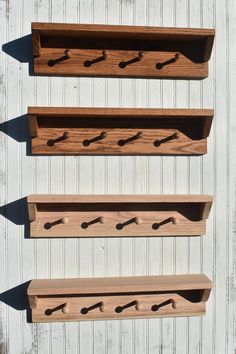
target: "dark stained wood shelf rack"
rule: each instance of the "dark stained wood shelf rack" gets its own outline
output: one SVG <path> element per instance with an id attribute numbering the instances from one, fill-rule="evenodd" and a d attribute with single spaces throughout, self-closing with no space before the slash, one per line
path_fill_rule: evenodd
<path id="1" fill-rule="evenodd" d="M 201 155 L 207 153 L 207 140 L 210 130 L 214 112 L 209 109 L 155 109 L 151 108 L 145 109 L 123 108 L 70 108 L 28 107 L 29 124 L 31 139 L 31 150 L 32 154 L 52 155 Z"/>
<path id="2" fill-rule="evenodd" d="M 143 236 L 151 237 L 156 236 L 196 236 L 205 234 L 206 230 L 206 219 L 208 218 L 213 200 L 212 196 L 204 195 L 30 195 L 27 199 L 30 225 L 30 237 L 120 237 Z"/>
<path id="3" fill-rule="evenodd" d="M 115 319 L 137 318 L 160 317 L 191 316 L 205 315 L 206 304 L 212 288 L 212 282 L 203 274 L 187 274 L 189 275 L 145 276 L 101 278 L 67 279 L 32 280 L 28 288 L 28 293 L 29 301 L 32 312 L 32 322 L 50 322 Z"/>
<path id="4" fill-rule="evenodd" d="M 139 26 L 99 25 L 83 24 L 37 23 L 32 23 L 32 35 L 34 62 L 34 73 L 40 75 L 78 76 L 127 77 L 196 79 L 202 79 L 208 77 L 208 62 L 211 55 L 215 32 L 213 29 L 145 27 Z"/>

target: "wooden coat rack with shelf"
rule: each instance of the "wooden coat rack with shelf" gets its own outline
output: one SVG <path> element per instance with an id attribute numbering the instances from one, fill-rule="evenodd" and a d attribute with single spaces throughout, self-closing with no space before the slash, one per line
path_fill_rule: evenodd
<path id="1" fill-rule="evenodd" d="M 208 62 L 211 55 L 215 32 L 213 29 L 177 28 L 106 25 L 46 23 L 45 23 L 32 23 L 32 35 L 34 62 L 34 73 L 40 75 L 75 76 L 131 77 L 159 78 L 202 79 L 208 77 Z"/>
<path id="2" fill-rule="evenodd" d="M 31 140 L 31 148 L 32 154 L 58 155 L 152 155 L 199 155 L 207 153 L 207 138 L 209 135 L 214 112 L 212 109 L 155 109 L 151 108 L 147 109 L 125 108 L 81 108 L 29 107 L 28 111 Z"/>
<path id="3" fill-rule="evenodd" d="M 28 294 L 30 306 L 32 310 L 32 322 L 47 322 L 70 321 L 95 320 L 135 318 L 162 317 L 187 316 L 205 315 L 206 302 L 210 294 L 212 283 L 204 274 L 187 274 L 189 275 L 147 276 L 123 277 L 101 278 L 69 279 L 32 280 L 28 289 Z"/>
<path id="4" fill-rule="evenodd" d="M 30 237 L 110 237 L 143 236 L 194 236 L 206 234 L 206 220 L 209 214 L 213 200 L 212 196 L 202 195 L 32 195 L 27 197 L 30 226 Z"/>

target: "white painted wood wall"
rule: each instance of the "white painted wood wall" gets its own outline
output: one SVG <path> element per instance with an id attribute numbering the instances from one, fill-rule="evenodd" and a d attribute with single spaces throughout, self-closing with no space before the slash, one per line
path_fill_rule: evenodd
<path id="1" fill-rule="evenodd" d="M 15 224 L 6 217 L 1 216 L 0 251 L 0 285 L 3 292 L 33 278 L 50 278 L 189 273 L 205 272 L 214 282 L 214 288 L 207 306 L 207 314 L 204 318 L 148 319 L 73 323 L 31 324 L 26 322 L 26 313 L 0 302 L 1 321 L 0 354 L 38 353 L 125 354 L 214 354 L 234 354 L 236 350 L 235 306 L 236 296 L 235 260 L 236 250 L 236 199 L 236 156 L 236 0 L 15 0 L 0 0 L 0 29 L 1 43 L 4 44 L 29 34 L 32 21 L 170 26 L 185 27 L 207 27 L 216 29 L 216 37 L 209 69 L 209 78 L 201 81 L 127 79 L 53 78 L 28 76 L 28 63 L 23 59 L 29 55 L 20 49 L 21 62 L 5 52 L 1 52 L 1 89 L 0 116 L 1 122 L 8 121 L 26 113 L 28 105 L 57 106 L 76 106 L 214 108 L 215 118 L 209 141 L 209 153 L 202 157 L 37 157 L 26 156 L 26 143 L 17 141 L 5 133 L 1 133 L 1 206 L 32 193 L 164 193 L 197 193 L 213 194 L 215 198 L 214 206 L 207 224 L 207 235 L 195 238 L 188 238 L 66 239 L 38 240 L 24 239 L 24 226 Z"/>

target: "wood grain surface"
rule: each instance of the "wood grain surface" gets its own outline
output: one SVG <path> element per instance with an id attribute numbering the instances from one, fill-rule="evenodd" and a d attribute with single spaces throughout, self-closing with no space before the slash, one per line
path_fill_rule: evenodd
<path id="1" fill-rule="evenodd" d="M 32 280 L 28 289 L 32 312 L 32 318 L 33 322 L 45 322 L 64 321 L 114 319 L 157 317 L 182 316 L 193 316 L 205 314 L 205 302 L 208 297 L 204 297 L 205 291 L 209 295 L 212 285 L 211 281 L 203 274 L 168 276 L 125 277 L 82 279 L 74 279 Z"/>
<path id="2" fill-rule="evenodd" d="M 212 283 L 206 275 L 202 274 L 185 274 L 181 275 L 149 276 L 138 276 L 108 277 L 87 278 L 75 279 L 39 279 L 31 281 L 27 291 L 28 295 L 41 295 L 84 294 L 130 292 L 136 292 L 171 291 L 208 289 L 212 289 Z"/>
<path id="3" fill-rule="evenodd" d="M 40 75 L 80 76 L 138 77 L 161 78 L 190 78 L 201 79 L 208 76 L 208 62 L 212 50 L 214 35 L 214 29 L 195 29 L 142 27 L 69 24 L 43 23 L 32 23 L 32 29 L 34 56 L 34 73 Z M 102 50 L 107 50 L 107 55 L 104 59 Z M 139 51 L 143 52 L 143 57 L 139 60 Z M 69 49 L 70 53 L 69 58 L 65 52 Z M 179 60 L 175 60 L 177 54 Z"/>
<path id="4" fill-rule="evenodd" d="M 31 137 L 31 154 L 56 155 L 162 155 L 200 155 L 207 153 L 207 136 L 209 135 L 213 116 L 213 110 L 195 109 L 136 109 L 108 108 L 86 108 L 28 107 L 29 126 Z M 140 138 L 134 138 L 139 134 Z M 68 135 L 64 139 L 64 134 Z"/>
<path id="5" fill-rule="evenodd" d="M 192 195 L 174 195 L 170 196 L 140 195 L 98 195 L 94 196 L 86 195 L 77 196 L 69 195 L 32 195 L 27 198 L 29 210 L 30 232 L 30 237 L 109 237 L 140 236 L 168 236 L 172 235 L 181 236 L 194 236 L 206 234 L 206 218 L 208 218 L 212 202 L 212 196 Z"/>

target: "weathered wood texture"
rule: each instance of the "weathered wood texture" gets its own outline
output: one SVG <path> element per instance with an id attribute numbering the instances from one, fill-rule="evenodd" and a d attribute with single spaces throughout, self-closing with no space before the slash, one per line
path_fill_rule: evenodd
<path id="1" fill-rule="evenodd" d="M 118 26 L 50 23 L 32 23 L 32 30 L 34 61 L 34 73 L 42 75 L 78 76 L 132 77 L 167 78 L 188 78 L 201 79 L 208 76 L 208 61 L 211 55 L 214 38 L 214 29 L 174 28 L 166 28 L 135 26 Z"/>
<path id="2" fill-rule="evenodd" d="M 66 278 L 204 273 L 214 282 L 214 288 L 206 305 L 206 316 L 186 318 L 162 318 L 113 321 L 102 321 L 74 323 L 34 324 L 27 323 L 23 304 L 17 301 L 23 298 L 20 292 L 12 292 L 10 296 L 1 296 L 0 308 L 1 318 L 0 349 L 5 354 L 29 353 L 34 354 L 94 354 L 232 354 L 236 350 L 235 315 L 235 204 L 236 102 L 235 98 L 236 86 L 236 2 L 232 0 L 94 0 L 47 1 L 10 0 L 0 2 L 0 36 L 3 49 L 0 53 L 0 102 L 1 136 L 0 162 L 1 206 L 32 194 L 214 194 L 214 204 L 207 222 L 207 231 L 204 237 L 179 238 L 165 237 L 140 238 L 24 239 L 24 223 L 28 215 L 20 208 L 13 206 L 1 210 L 0 252 L 1 293 L 11 289 L 31 279 Z M 209 65 L 209 77 L 202 81 L 154 80 L 42 77 L 29 75 L 32 71 L 32 47 L 30 38 L 17 39 L 31 34 L 31 21 L 49 22 L 88 23 L 182 27 L 216 28 L 216 36 Z M 202 157 L 170 156 L 95 156 L 31 156 L 26 154 L 27 122 L 27 106 L 78 107 L 195 108 L 215 109 L 215 114 L 208 142 L 208 153 Z"/>
<path id="3" fill-rule="evenodd" d="M 29 126 L 31 137 L 31 154 L 62 155 L 171 155 L 200 155 L 207 152 L 207 137 L 209 136 L 213 115 L 213 110 L 193 109 L 143 109 L 91 108 L 61 108 L 29 107 L 28 112 Z"/>
<path id="4" fill-rule="evenodd" d="M 211 281 L 203 274 L 186 275 L 164 276 L 118 277 L 74 279 L 32 280 L 27 290 L 30 301 L 32 314 L 32 320 L 35 322 L 43 322 L 87 320 L 117 319 L 174 316 L 188 316 L 201 315 L 205 314 L 205 303 L 208 297 L 212 287 Z"/>

